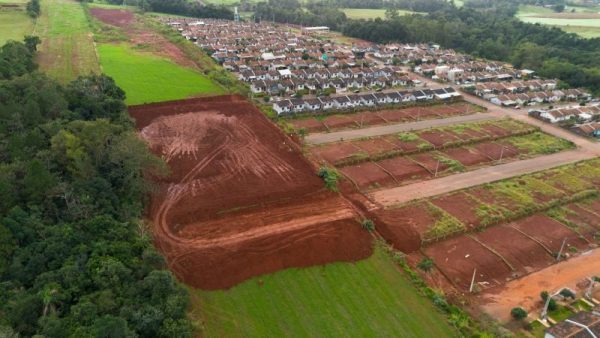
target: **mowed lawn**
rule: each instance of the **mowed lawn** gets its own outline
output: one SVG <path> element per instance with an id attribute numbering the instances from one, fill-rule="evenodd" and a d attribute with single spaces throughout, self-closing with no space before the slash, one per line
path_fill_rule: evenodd
<path id="1" fill-rule="evenodd" d="M 30 35 L 33 33 L 34 23 L 32 19 L 28 16 L 24 10 L 9 10 L 5 11 L 0 11 L 0 45 L 3 45 L 6 41 L 11 40 L 22 41 L 25 35 Z"/>
<path id="2" fill-rule="evenodd" d="M 419 295 L 413 286 L 382 249 L 377 249 L 371 258 L 355 263 L 336 263 L 320 267 L 287 270 L 249 280 L 227 291 L 192 291 L 193 306 L 192 319 L 202 324 L 202 337 L 431 337 L 440 338 L 456 336 L 456 332 L 447 324 L 446 320 L 429 300 Z"/>
<path id="3" fill-rule="evenodd" d="M 102 69 L 104 73 L 114 78 L 117 84 L 125 91 L 127 96 L 126 103 L 130 105 L 180 99 L 206 94 L 223 94 L 223 89 L 201 74 L 191 69 L 180 66 L 167 59 L 143 52 L 137 51 L 130 46 L 125 44 L 116 45 L 112 44 L 99 44 L 98 49 Z"/>
<path id="4" fill-rule="evenodd" d="M 366 19 L 385 18 L 385 9 L 365 9 L 347 8 L 342 9 L 348 18 L 353 19 Z M 400 16 L 401 15 L 416 14 L 416 12 L 409 11 L 405 10 L 398 10 Z"/>
<path id="5" fill-rule="evenodd" d="M 42 12 L 37 24 L 35 33 L 43 40 L 39 50 L 39 61 L 41 69 L 54 78 L 62 82 L 68 82 L 80 75 L 99 72 L 99 66 L 92 35 L 88 21 L 81 3 L 73 0 L 41 0 Z"/>

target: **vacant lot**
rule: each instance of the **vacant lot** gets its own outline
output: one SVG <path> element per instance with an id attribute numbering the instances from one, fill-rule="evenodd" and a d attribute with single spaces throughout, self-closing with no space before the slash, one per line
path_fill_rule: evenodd
<path id="1" fill-rule="evenodd" d="M 117 45 L 109 44 L 99 44 L 98 49 L 103 72 L 114 78 L 116 82 L 127 94 L 126 103 L 131 104 L 138 104 L 179 99 L 210 94 L 222 93 L 222 89 L 198 72 L 188 68 L 180 66 L 167 59 L 135 49 L 131 46 L 126 44 Z"/>
<path id="2" fill-rule="evenodd" d="M 435 262 L 437 268 L 458 288 L 464 290 L 468 289 L 474 269 L 478 272 L 476 278 L 480 288 L 489 288 L 546 267 L 555 262 L 555 257 L 565 239 L 564 255 L 571 256 L 596 246 L 600 229 L 600 201 L 597 194 L 600 184 L 600 171 L 597 159 L 468 189 L 383 210 L 377 211 L 378 228 L 382 235 L 401 250 L 413 251 L 423 246 L 423 252 Z"/>
<path id="3" fill-rule="evenodd" d="M 468 103 L 460 103 L 431 106 L 390 109 L 377 111 L 367 111 L 355 113 L 337 114 L 322 116 L 292 119 L 288 121 L 297 129 L 303 129 L 308 133 L 327 132 L 346 129 L 357 129 L 380 125 L 419 121 L 433 119 L 441 119 L 453 116 L 475 114 L 483 109 Z"/>
<path id="4" fill-rule="evenodd" d="M 24 4 L 22 6 L 5 10 L 0 8 L 0 45 L 3 45 L 6 41 L 11 40 L 22 41 L 25 35 L 30 35 L 33 33 L 34 25 L 33 21 L 26 13 L 24 9 Z M 1 0 L 0 4 L 2 4 Z"/>
<path id="5" fill-rule="evenodd" d="M 300 149 L 250 103 L 238 96 L 222 96 L 178 101 L 131 107 L 130 112 L 151 150 L 165 159 L 171 170 L 171 175 L 158 181 L 160 188 L 152 200 L 150 215 L 154 224 L 157 245 L 166 257 L 172 270 L 189 285 L 205 289 L 228 288 L 250 277 L 291 267 L 300 267 L 339 261 L 353 261 L 368 257 L 372 252 L 370 235 L 357 222 L 358 216 L 350 205 L 338 195 L 325 190 L 323 182 L 316 174 L 316 170 L 302 156 Z"/>
<path id="6" fill-rule="evenodd" d="M 457 335 L 428 300 L 420 296 L 382 249 L 377 249 L 371 258 L 355 263 L 335 263 L 320 267 L 301 269 L 291 269 L 249 280 L 227 291 L 208 292 L 192 291 L 194 300 L 197 304 L 191 314 L 192 318 L 202 323 L 202 337 L 365 337 L 376 336 L 399 337 L 452 337 Z"/>
<path id="7" fill-rule="evenodd" d="M 47 0 L 42 2 L 42 12 L 37 24 L 35 33 L 41 37 L 42 43 L 39 49 L 39 61 L 41 69 L 54 78 L 62 82 L 67 82 L 81 75 L 99 72 L 98 58 L 94 46 L 90 26 L 81 3 L 71 0 Z"/>
<path id="8" fill-rule="evenodd" d="M 397 186 L 433 178 L 518 159 L 523 159 L 573 148 L 573 145 L 568 142 L 537 131 L 537 128 L 512 120 L 506 119 L 462 124 L 385 136 L 333 143 L 310 147 L 309 152 L 315 161 L 335 166 L 361 190 L 376 189 L 393 186 Z"/>

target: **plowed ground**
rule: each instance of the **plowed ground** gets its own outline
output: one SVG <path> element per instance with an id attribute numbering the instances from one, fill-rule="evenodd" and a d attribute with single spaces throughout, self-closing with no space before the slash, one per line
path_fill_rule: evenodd
<path id="1" fill-rule="evenodd" d="M 156 244 L 166 257 L 170 267 L 180 279 L 192 286 L 205 289 L 228 288 L 250 277 L 290 267 L 300 267 L 337 261 L 352 261 L 368 257 L 372 252 L 370 236 L 360 226 L 357 215 L 348 202 L 324 189 L 322 180 L 316 176 L 315 169 L 303 157 L 297 146 L 251 104 L 239 96 L 220 96 L 130 107 L 130 113 L 135 119 L 141 135 L 154 153 L 163 157 L 172 171 L 169 177 L 157 179 L 158 191 L 152 198 L 149 215 L 153 223 Z"/>

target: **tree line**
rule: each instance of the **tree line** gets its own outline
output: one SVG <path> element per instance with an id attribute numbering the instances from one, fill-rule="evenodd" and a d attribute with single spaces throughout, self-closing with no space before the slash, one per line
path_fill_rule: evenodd
<path id="1" fill-rule="evenodd" d="M 147 11 L 157 12 L 171 14 L 188 16 L 200 18 L 204 18 L 227 19 L 232 20 L 234 16 L 232 10 L 224 6 L 219 6 L 211 4 L 207 4 L 198 1 L 176 0 L 139 0 L 139 6 L 142 10 Z M 122 0 L 110 0 L 113 1 L 124 1 Z"/>
<path id="2" fill-rule="evenodd" d="M 102 75 L 83 76 L 64 86 L 36 71 L 35 52 L 39 39 L 30 36 L 25 42 L 10 41 L 0 48 L 0 337 L 191 337 L 192 331 L 185 314 L 189 299 L 186 291 L 166 268 L 164 258 L 154 250 L 151 239 L 140 220 L 144 206 L 144 198 L 153 187 L 144 177 L 166 174 L 166 167 L 160 159 L 150 154 L 145 144 L 137 136 L 124 104 L 125 93 L 109 77 Z"/>
<path id="3" fill-rule="evenodd" d="M 446 0 L 312 0 L 309 4 L 317 4 L 325 7 L 348 8 L 385 9 L 392 8 L 409 10 L 419 12 L 432 12 L 445 9 L 446 7 L 451 6 L 451 3 Z"/>

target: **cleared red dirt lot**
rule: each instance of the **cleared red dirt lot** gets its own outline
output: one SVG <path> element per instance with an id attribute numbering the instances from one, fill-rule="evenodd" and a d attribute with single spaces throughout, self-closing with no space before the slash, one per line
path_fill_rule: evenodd
<path id="1" fill-rule="evenodd" d="M 370 126 L 381 125 L 390 123 L 413 122 L 420 120 L 429 119 L 445 118 L 452 116 L 473 114 L 477 112 L 479 108 L 467 103 L 456 103 L 456 104 L 432 106 L 426 107 L 415 107 L 392 109 L 377 111 L 367 111 L 363 112 L 332 115 L 323 118 L 309 117 L 305 118 L 291 119 L 289 122 L 297 129 L 303 128 L 309 133 L 329 131 L 354 128 L 364 128 Z"/>
<path id="2" fill-rule="evenodd" d="M 180 279 L 192 286 L 207 289 L 228 288 L 250 277 L 290 267 L 299 267 L 338 261 L 353 261 L 367 257 L 372 253 L 371 238 L 356 220 L 358 216 L 350 204 L 337 195 L 324 190 L 322 182 L 309 162 L 305 160 L 297 146 L 250 103 L 238 96 L 221 96 L 169 102 L 130 107 L 130 113 L 136 120 L 136 124 L 152 151 L 165 159 L 172 172 L 169 177 L 157 180 L 159 190 L 152 198 L 149 215 L 154 224 L 155 241 L 158 247 L 166 256 L 170 267 Z"/>

